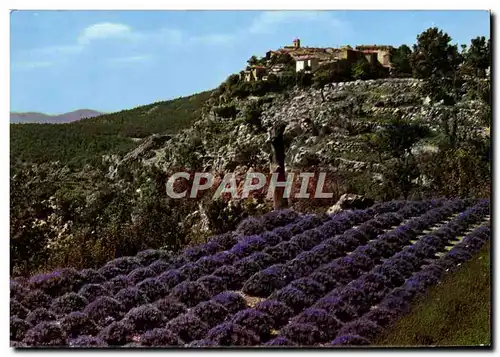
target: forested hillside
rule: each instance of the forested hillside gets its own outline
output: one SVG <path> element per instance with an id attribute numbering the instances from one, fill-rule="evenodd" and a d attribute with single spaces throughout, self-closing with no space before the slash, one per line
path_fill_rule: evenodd
<path id="1" fill-rule="evenodd" d="M 66 124 L 21 124 L 11 125 L 10 136 L 10 151 L 11 163 L 16 161 L 39 163 L 58 161 L 63 164 L 79 167 L 85 164 L 94 164 L 102 162 L 102 155 L 111 154 L 124 154 L 138 144 L 133 139 L 142 138 L 155 133 L 167 133 L 174 134 L 181 130 L 189 127 L 195 120 L 200 118 L 203 106 L 212 92 L 208 91 L 197 94 L 168 101 L 159 102 L 115 113 L 84 119 L 80 121 Z"/>

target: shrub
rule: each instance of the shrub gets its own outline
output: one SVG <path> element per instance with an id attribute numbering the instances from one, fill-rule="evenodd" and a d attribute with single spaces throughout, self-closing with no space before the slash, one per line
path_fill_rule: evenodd
<path id="1" fill-rule="evenodd" d="M 26 317 L 26 322 L 28 322 L 31 326 L 35 326 L 43 322 L 55 321 L 58 318 L 55 314 L 48 310 L 44 308 L 38 308 L 36 309 L 31 311 Z"/>
<path id="2" fill-rule="evenodd" d="M 116 299 L 107 296 L 105 297 L 100 297 L 98 298 L 88 305 L 87 305 L 83 311 L 99 325 L 103 323 L 106 318 L 111 317 L 115 319 L 121 318 L 125 311 L 124 305 Z"/>
<path id="3" fill-rule="evenodd" d="M 263 250 L 263 253 L 270 255 L 276 262 L 283 263 L 293 258 L 302 251 L 297 244 L 288 241 L 284 241 L 272 247 L 268 247 Z"/>
<path id="4" fill-rule="evenodd" d="M 148 303 L 147 297 L 136 287 L 129 287 L 121 290 L 117 293 L 114 297 L 118 302 L 122 304 L 125 311 L 127 311 L 135 307 Z"/>
<path id="5" fill-rule="evenodd" d="M 34 276 L 29 280 L 29 289 L 32 290 L 40 289 L 50 296 L 55 297 L 59 296 L 72 291 L 75 285 L 80 284 L 80 276 L 79 272 L 72 268 L 65 268 L 45 274 L 42 274 Z"/>
<path id="6" fill-rule="evenodd" d="M 221 277 L 216 276 L 212 275 L 207 275 L 197 280 L 197 282 L 203 285 L 204 287 L 208 292 L 210 296 L 213 296 L 222 292 L 226 289 L 226 285 Z"/>
<path id="7" fill-rule="evenodd" d="M 181 302 L 185 304 L 189 307 L 191 307 L 203 301 L 210 299 L 210 294 L 201 283 L 191 281 L 187 281 L 181 283 L 174 288 L 171 292 L 171 296 L 175 297 Z"/>
<path id="8" fill-rule="evenodd" d="M 210 238 L 210 241 L 216 242 L 221 248 L 222 249 L 228 249 L 232 247 L 233 245 L 237 243 L 237 238 L 236 240 L 235 235 L 232 231 L 227 233 L 221 234 Z M 220 252 L 223 253 L 225 252 Z"/>
<path id="9" fill-rule="evenodd" d="M 280 335 L 296 343 L 301 346 L 313 346 L 314 344 L 324 340 L 324 336 L 322 332 L 318 328 L 313 325 L 307 324 L 295 324 L 293 323 L 286 326 L 280 330 Z"/>
<path id="10" fill-rule="evenodd" d="M 31 325 L 27 322 L 23 320 L 16 316 L 14 316 L 10 318 L 10 340 L 13 341 L 22 341 L 27 331 L 30 329 Z"/>
<path id="11" fill-rule="evenodd" d="M 221 278 L 228 289 L 237 289 L 244 281 L 243 277 L 237 269 L 230 265 L 224 265 L 214 271 L 213 275 Z"/>
<path id="12" fill-rule="evenodd" d="M 69 338 L 75 338 L 80 335 L 94 335 L 98 333 L 98 328 L 94 321 L 89 318 L 86 313 L 76 312 L 72 312 L 61 320 L 61 327 L 67 334 Z"/>
<path id="13" fill-rule="evenodd" d="M 158 308 L 153 305 L 149 304 L 150 305 L 145 305 L 134 308 L 127 313 L 124 319 L 132 326 L 134 330 L 141 332 L 155 328 L 159 327 L 165 320 L 164 316 Z"/>
<path id="14" fill-rule="evenodd" d="M 79 336 L 70 342 L 70 347 L 84 347 L 82 348 L 90 347 L 95 348 L 102 347 L 106 347 L 108 346 L 104 341 L 97 337 L 89 336 L 83 335 L 85 336 Z"/>
<path id="15" fill-rule="evenodd" d="M 82 296 L 88 300 L 88 302 L 90 302 L 94 301 L 97 297 L 102 296 L 109 296 L 110 292 L 106 288 L 101 285 L 97 284 L 86 284 L 79 290 L 78 294 Z"/>
<path id="16" fill-rule="evenodd" d="M 182 278 L 180 272 L 177 270 L 171 270 L 166 272 L 165 272 L 158 276 L 157 278 L 160 282 L 164 284 L 166 289 L 170 289 L 181 283 L 183 279 Z"/>
<path id="17" fill-rule="evenodd" d="M 225 106 L 220 106 L 213 109 L 214 113 L 218 116 L 222 118 L 226 118 L 226 119 L 230 118 L 234 119 L 237 115 L 238 111 L 234 105 L 227 105 Z"/>
<path id="18" fill-rule="evenodd" d="M 207 339 L 214 342 L 220 346 L 254 346 L 260 343 L 259 337 L 250 331 L 239 325 L 232 323 L 228 322 L 217 326 L 213 328 L 207 333 L 206 338 Z"/>
<path id="19" fill-rule="evenodd" d="M 327 296 L 317 301 L 313 306 L 315 308 L 324 309 L 330 314 L 334 314 L 339 320 L 343 322 L 347 322 L 352 320 L 357 317 L 355 309 L 340 298 L 336 296 Z"/>
<path id="20" fill-rule="evenodd" d="M 188 343 L 194 340 L 198 340 L 204 337 L 208 330 L 208 325 L 206 324 L 192 313 L 187 313 L 179 316 L 172 320 L 167 323 L 165 327 L 171 331 L 175 331 L 184 342 Z"/>
<path id="21" fill-rule="evenodd" d="M 184 250 L 182 256 L 189 262 L 193 262 L 205 255 L 205 253 L 200 246 L 193 246 L 195 247 L 190 247 Z"/>
<path id="22" fill-rule="evenodd" d="M 29 311 L 29 310 L 24 307 L 21 303 L 14 299 L 10 299 L 10 315 L 13 316 L 17 316 L 22 319 L 26 317 Z"/>
<path id="23" fill-rule="evenodd" d="M 270 296 L 270 298 L 280 301 L 284 303 L 297 313 L 298 312 L 311 305 L 314 301 L 312 297 L 308 296 L 301 291 L 292 287 L 286 287 L 277 291 Z"/>
<path id="24" fill-rule="evenodd" d="M 111 279 L 119 275 L 122 275 L 127 273 L 123 270 L 115 266 L 107 264 L 99 269 L 98 273 L 105 277 L 107 279 Z"/>
<path id="25" fill-rule="evenodd" d="M 155 278 L 148 278 L 136 285 L 136 286 L 140 293 L 145 296 L 146 300 L 152 302 L 168 294 L 168 290 L 162 282 Z"/>
<path id="26" fill-rule="evenodd" d="M 261 233 L 261 236 L 264 240 L 266 242 L 266 246 L 271 247 L 269 246 L 274 246 L 278 244 L 283 240 L 281 236 L 277 234 L 272 231 L 268 231 Z"/>
<path id="27" fill-rule="evenodd" d="M 311 266 L 303 256 L 293 259 L 285 264 L 290 270 L 294 272 L 294 277 L 300 278 L 308 275 L 314 271 L 314 266 Z"/>
<path id="28" fill-rule="evenodd" d="M 369 345 L 371 344 L 369 340 L 358 335 L 342 335 L 334 339 L 331 343 L 331 345 L 336 346 L 358 346 Z"/>
<path id="29" fill-rule="evenodd" d="M 309 277 L 305 277 L 307 278 L 303 278 L 295 280 L 290 283 L 290 286 L 300 290 L 306 294 L 306 295 L 310 295 L 315 298 L 318 298 L 322 296 L 326 293 L 326 287 L 314 280 Z"/>
<path id="30" fill-rule="evenodd" d="M 311 274 L 310 273 L 309 278 L 321 284 L 325 287 L 325 291 L 328 291 L 333 289 L 339 286 L 341 284 L 332 275 L 320 272 L 315 272 Z"/>
<path id="31" fill-rule="evenodd" d="M 23 300 L 24 297 L 28 294 L 28 290 L 23 285 L 18 282 L 11 280 L 10 283 L 10 298 L 12 299 Z"/>
<path id="32" fill-rule="evenodd" d="M 262 250 L 266 245 L 266 243 L 263 238 L 257 235 L 252 235 L 250 236 L 246 236 L 241 239 L 240 242 L 231 248 L 230 252 L 241 258 L 254 252 Z"/>
<path id="33" fill-rule="evenodd" d="M 273 292 L 278 289 L 284 287 L 287 283 L 293 279 L 292 272 L 289 267 L 281 264 L 277 264 L 259 272 L 248 279 L 245 283 L 242 289 L 243 292 L 252 296 L 265 297 L 269 296 Z"/>
<path id="34" fill-rule="evenodd" d="M 345 335 L 356 335 L 360 336 L 369 340 L 377 335 L 381 330 L 380 326 L 374 322 L 366 319 L 362 318 L 351 322 L 343 326 L 338 333 L 340 336 Z"/>
<path id="35" fill-rule="evenodd" d="M 170 320 L 186 312 L 187 312 L 187 306 L 182 303 L 172 297 L 168 296 L 155 302 L 154 304 L 163 314 L 167 320 Z"/>
<path id="36" fill-rule="evenodd" d="M 264 346 L 273 347 L 273 346 L 280 347 L 284 346 L 295 347 L 297 346 L 297 344 L 284 337 L 280 336 L 279 336 L 265 343 Z"/>
<path id="37" fill-rule="evenodd" d="M 316 326 L 319 330 L 323 332 L 325 340 L 333 338 L 341 327 L 343 323 L 323 309 L 311 308 L 307 308 L 303 312 L 292 319 L 291 323 L 296 324 L 308 324 Z"/>
<path id="38" fill-rule="evenodd" d="M 144 267 L 143 266 L 143 265 L 137 257 L 125 256 L 110 261 L 104 266 L 112 266 L 117 268 L 123 271 L 124 274 L 127 274 L 136 269 Z"/>
<path id="39" fill-rule="evenodd" d="M 186 346 L 189 348 L 210 347 L 214 347 L 218 345 L 214 342 L 206 339 L 201 339 L 203 340 L 197 340 L 193 341 Z"/>
<path id="40" fill-rule="evenodd" d="M 145 346 L 155 347 L 176 346 L 180 346 L 184 344 L 184 343 L 175 333 L 168 329 L 164 328 L 156 328 L 146 332 L 140 338 L 141 344 Z"/>
<path id="41" fill-rule="evenodd" d="M 144 266 L 147 266 L 158 260 L 163 261 L 167 263 L 171 260 L 171 255 L 168 251 L 159 249 L 149 249 L 137 253 L 136 257 L 140 264 Z"/>
<path id="42" fill-rule="evenodd" d="M 186 264 L 179 268 L 179 272 L 183 280 L 195 280 L 203 276 L 203 272 L 201 271 L 201 267 L 199 266 L 197 262 L 191 262 Z"/>
<path id="43" fill-rule="evenodd" d="M 106 278 L 96 270 L 94 269 L 84 269 L 80 271 L 81 283 L 82 285 L 87 284 L 101 284 L 105 282 Z"/>
<path id="44" fill-rule="evenodd" d="M 239 275 L 243 281 L 245 281 L 251 277 L 254 274 L 260 271 L 261 269 L 259 264 L 258 263 L 251 260 L 243 260 L 243 259 L 233 265 L 235 269 L 239 272 Z"/>
<path id="45" fill-rule="evenodd" d="M 235 255 L 227 251 L 221 251 L 223 252 L 219 252 L 214 255 L 213 254 L 213 259 L 218 262 L 222 265 L 228 264 L 232 264 L 237 258 Z"/>
<path id="46" fill-rule="evenodd" d="M 231 322 L 239 325 L 253 332 L 258 335 L 261 339 L 265 339 L 269 336 L 273 320 L 270 316 L 263 312 L 256 309 L 245 309 L 237 313 L 232 317 Z"/>
<path id="47" fill-rule="evenodd" d="M 130 283 L 126 275 L 119 275 L 106 282 L 103 285 L 111 294 L 115 294 L 121 290 L 130 286 Z"/>
<path id="48" fill-rule="evenodd" d="M 151 264 L 146 267 L 154 271 L 156 275 L 160 274 L 169 270 L 171 266 L 172 265 L 162 260 L 156 260 L 151 263 Z"/>
<path id="49" fill-rule="evenodd" d="M 98 337 L 99 338 L 104 341 L 111 346 L 122 346 L 129 342 L 131 342 L 131 338 L 133 334 L 133 331 L 131 326 L 123 322 L 119 321 L 120 322 L 114 322 L 109 325 L 99 332 Z"/>
<path id="50" fill-rule="evenodd" d="M 226 308 L 231 315 L 241 310 L 246 308 L 246 303 L 242 296 L 236 293 L 227 291 L 217 295 L 212 298 L 212 302 L 213 301 L 220 304 Z"/>
<path id="51" fill-rule="evenodd" d="M 291 238 L 290 242 L 297 244 L 300 248 L 303 251 L 312 249 L 313 247 L 321 242 L 321 237 L 318 233 L 314 234 L 313 235 L 313 230 L 305 233 L 302 233 L 297 235 L 292 238 Z"/>
<path id="52" fill-rule="evenodd" d="M 368 320 L 373 322 L 382 327 L 386 327 L 392 323 L 397 317 L 397 314 L 389 309 L 378 306 L 377 308 L 370 310 L 366 315 L 365 313 L 364 318 Z"/>
<path id="53" fill-rule="evenodd" d="M 206 301 L 200 303 L 194 307 L 191 311 L 196 316 L 210 327 L 212 327 L 220 323 L 225 320 L 228 315 L 228 311 L 225 307 L 220 304 L 213 301 Z"/>
<path id="54" fill-rule="evenodd" d="M 148 268 L 137 268 L 129 273 L 127 276 L 131 284 L 135 284 L 143 280 L 148 278 L 153 277 L 156 275 L 154 271 Z"/>
<path id="55" fill-rule="evenodd" d="M 38 324 L 33 328 L 27 331 L 23 342 L 29 346 L 51 347 L 62 346 L 67 345 L 67 337 L 64 332 L 58 324 L 54 322 L 43 322 Z"/>
<path id="56" fill-rule="evenodd" d="M 281 327 L 287 323 L 294 313 L 292 309 L 285 304 L 279 301 L 275 300 L 268 299 L 260 302 L 255 305 L 255 309 L 264 313 L 268 315 L 272 320 L 270 323 L 273 328 L 277 329 Z"/>
<path id="57" fill-rule="evenodd" d="M 199 267 L 200 271 L 203 275 L 212 273 L 213 271 L 222 265 L 222 264 L 211 256 L 206 256 L 208 257 L 203 257 L 199 259 L 196 263 Z"/>

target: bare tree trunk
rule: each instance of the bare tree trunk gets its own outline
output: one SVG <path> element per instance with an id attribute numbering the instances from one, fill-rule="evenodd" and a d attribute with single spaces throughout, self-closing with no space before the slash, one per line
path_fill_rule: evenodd
<path id="1" fill-rule="evenodd" d="M 280 124 L 271 130 L 271 142 L 273 147 L 274 153 L 274 160 L 276 165 L 277 165 L 276 169 L 271 172 L 271 174 L 278 173 L 277 182 L 286 182 L 285 161 L 285 153 L 284 134 L 285 124 Z M 273 201 L 273 209 L 276 210 L 282 209 L 288 207 L 288 200 L 284 197 L 285 187 L 276 187 L 274 192 Z"/>

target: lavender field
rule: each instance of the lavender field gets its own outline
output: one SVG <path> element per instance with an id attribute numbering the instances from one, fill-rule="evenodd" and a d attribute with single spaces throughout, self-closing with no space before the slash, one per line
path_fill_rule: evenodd
<path id="1" fill-rule="evenodd" d="M 133 257 L 118 258 L 97 269 L 76 270 L 67 268 L 26 279 L 13 279 L 10 284 L 10 338 L 12 347 L 189 347 L 308 347 L 369 346 L 382 332 L 410 310 L 413 302 L 450 272 L 455 271 L 490 239 L 490 200 L 441 199 L 425 201 L 394 201 L 376 204 L 365 210 L 346 211 L 336 214 L 301 215 L 291 210 L 274 211 L 259 217 L 247 218 L 234 232 L 212 237 L 207 243 L 189 248 L 177 255 L 161 250 L 146 250 Z"/>

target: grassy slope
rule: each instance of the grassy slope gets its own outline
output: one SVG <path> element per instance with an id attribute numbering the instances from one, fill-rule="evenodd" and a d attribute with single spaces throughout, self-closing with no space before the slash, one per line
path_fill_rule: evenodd
<path id="1" fill-rule="evenodd" d="M 489 243 L 458 271 L 445 277 L 440 284 L 432 288 L 424 298 L 415 304 L 410 314 L 403 317 L 383 336 L 375 343 L 379 346 L 419 346 L 425 345 L 444 346 L 468 346 L 491 345 L 491 339 L 490 321 L 491 315 L 490 254 L 491 252 Z"/>

